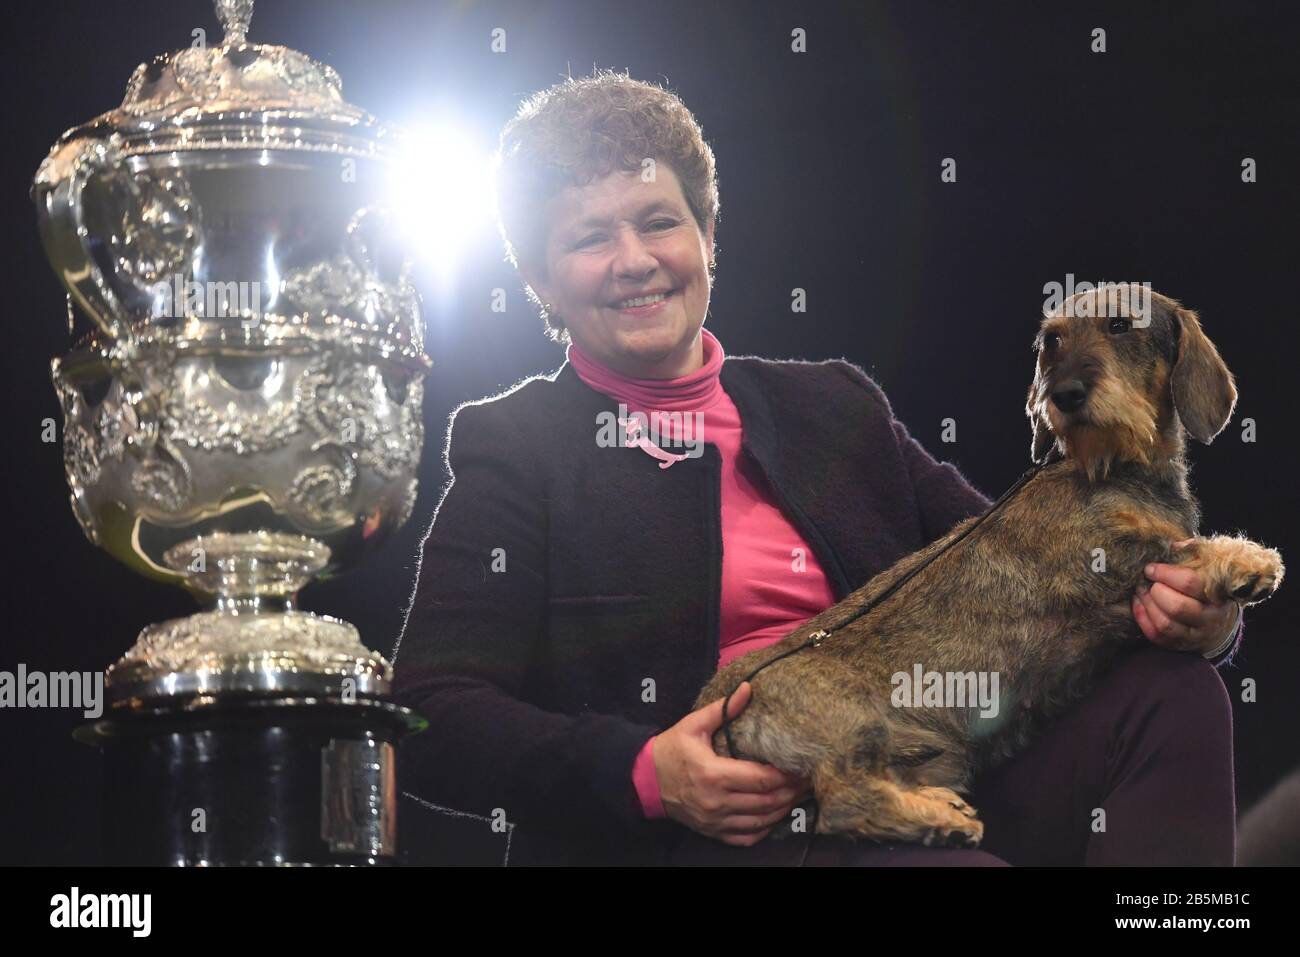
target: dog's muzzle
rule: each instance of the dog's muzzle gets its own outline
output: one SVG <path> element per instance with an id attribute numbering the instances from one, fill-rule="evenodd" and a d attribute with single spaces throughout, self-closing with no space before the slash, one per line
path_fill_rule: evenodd
<path id="1" fill-rule="evenodd" d="M 1050 396 L 1052 403 L 1062 412 L 1068 414 L 1078 411 L 1086 402 L 1089 390 L 1080 379 L 1070 379 L 1058 384 L 1052 389 Z"/>

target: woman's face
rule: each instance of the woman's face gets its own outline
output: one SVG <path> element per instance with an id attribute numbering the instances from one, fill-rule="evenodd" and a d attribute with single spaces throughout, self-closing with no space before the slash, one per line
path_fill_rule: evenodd
<path id="1" fill-rule="evenodd" d="M 655 180 L 646 183 L 639 172 L 614 172 L 583 187 L 568 187 L 550 202 L 545 276 L 524 272 L 525 280 L 564 322 L 574 343 L 590 355 L 626 375 L 644 378 L 673 378 L 693 372 L 702 366 L 702 343 L 699 336 L 710 298 L 708 264 L 712 251 L 713 226 L 702 235 L 689 209 L 676 174 L 664 164 L 657 164 Z M 637 308 L 626 301 L 667 292 L 664 300 Z"/>

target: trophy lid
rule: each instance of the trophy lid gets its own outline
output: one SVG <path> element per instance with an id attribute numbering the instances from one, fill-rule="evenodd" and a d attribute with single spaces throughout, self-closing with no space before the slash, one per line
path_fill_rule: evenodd
<path id="1" fill-rule="evenodd" d="M 351 155 L 376 156 L 381 140 L 401 133 L 382 127 L 374 116 L 343 99 L 341 77 L 329 66 L 299 51 L 282 46 L 249 42 L 247 36 L 254 0 L 213 0 L 224 34 L 218 46 L 197 45 L 157 56 L 134 70 L 120 106 L 64 133 L 37 179 L 58 180 L 65 172 L 61 147 L 72 141 L 116 135 L 124 155 L 200 149 L 280 149 L 336 152 Z"/>
<path id="2" fill-rule="evenodd" d="M 285 109 L 362 119 L 367 114 L 343 100 L 341 79 L 332 68 L 300 52 L 282 46 L 248 43 L 247 36 L 254 0 L 215 0 L 216 11 L 225 33 L 219 46 L 200 45 L 155 57 L 151 62 L 139 65 L 130 79 L 121 109 L 128 114 L 165 120 L 201 112 Z"/>

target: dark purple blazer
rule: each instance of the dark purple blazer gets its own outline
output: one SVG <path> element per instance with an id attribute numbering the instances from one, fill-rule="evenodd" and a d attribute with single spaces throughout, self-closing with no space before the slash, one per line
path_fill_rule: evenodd
<path id="1" fill-rule="evenodd" d="M 661 470 L 655 458 L 624 448 L 597 445 L 598 414 L 618 403 L 584 383 L 567 362 L 555 374 L 530 378 L 501 395 L 459 406 L 452 415 L 444 456 L 451 475 L 422 548 L 417 586 L 395 656 L 397 697 L 429 718 L 428 730 L 405 740 L 398 755 L 402 790 L 441 807 L 511 822 L 510 863 L 660 863 L 684 828 L 672 821 L 643 819 L 630 784 L 633 760 L 648 738 L 684 717 L 718 662 L 722 559 L 719 452 L 707 442 L 702 455 Z M 786 516 L 808 542 L 840 600 L 899 559 L 990 504 L 951 464 L 937 462 L 894 417 L 884 393 L 858 366 L 843 360 L 812 362 L 727 356 L 720 381 L 742 416 L 743 444 Z"/>

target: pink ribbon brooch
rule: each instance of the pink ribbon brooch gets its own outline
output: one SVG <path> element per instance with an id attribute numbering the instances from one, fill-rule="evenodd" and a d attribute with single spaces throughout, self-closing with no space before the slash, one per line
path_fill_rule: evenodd
<path id="1" fill-rule="evenodd" d="M 666 469 L 676 462 L 686 459 L 688 455 L 682 454 L 670 453 L 657 446 L 646 437 L 641 434 L 641 424 L 638 418 L 626 419 L 619 418 L 619 423 L 625 428 L 625 444 L 629 447 L 640 447 L 648 454 L 659 461 L 659 469 Z"/>

